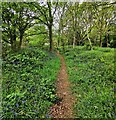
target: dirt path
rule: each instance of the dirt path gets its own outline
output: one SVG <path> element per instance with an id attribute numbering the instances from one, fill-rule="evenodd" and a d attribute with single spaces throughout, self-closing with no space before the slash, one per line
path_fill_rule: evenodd
<path id="1" fill-rule="evenodd" d="M 58 52 L 57 54 L 59 57 L 61 61 L 61 68 L 59 72 L 57 81 L 56 85 L 57 89 L 57 95 L 60 99 L 61 97 L 61 101 L 54 105 L 50 108 L 50 113 L 52 116 L 52 118 L 74 118 L 73 111 L 74 98 L 71 93 L 70 88 L 70 84 L 68 80 L 68 75 L 66 71 L 66 67 L 63 56 L 61 56 Z"/>

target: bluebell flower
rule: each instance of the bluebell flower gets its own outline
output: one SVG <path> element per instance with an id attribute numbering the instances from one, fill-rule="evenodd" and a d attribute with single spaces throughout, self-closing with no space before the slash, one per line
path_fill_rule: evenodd
<path id="1" fill-rule="evenodd" d="M 114 91 L 116 91 L 116 88 L 111 89 Z"/>
<path id="2" fill-rule="evenodd" d="M 5 106 L 8 108 L 11 106 L 9 105 Z"/>
<path id="3" fill-rule="evenodd" d="M 46 118 L 49 118 L 49 116 L 50 115 L 46 114 Z"/>
<path id="4" fill-rule="evenodd" d="M 33 111 L 37 113 L 39 111 L 35 110 Z"/>
<path id="5" fill-rule="evenodd" d="M 11 109 L 12 112 L 14 112 L 14 109 Z"/>
<path id="6" fill-rule="evenodd" d="M 27 100 L 22 100 L 22 104 L 24 104 L 26 101 Z"/>
<path id="7" fill-rule="evenodd" d="M 43 92 L 43 90 L 44 89 L 40 88 L 40 92 Z"/>
<path id="8" fill-rule="evenodd" d="M 3 112 L 6 112 L 5 108 L 4 110 L 3 108 Z"/>
<path id="9" fill-rule="evenodd" d="M 17 114 L 18 113 L 14 112 L 14 115 L 17 116 Z"/>
<path id="10" fill-rule="evenodd" d="M 19 107 L 19 105 L 20 104 L 16 103 L 16 107 Z"/>

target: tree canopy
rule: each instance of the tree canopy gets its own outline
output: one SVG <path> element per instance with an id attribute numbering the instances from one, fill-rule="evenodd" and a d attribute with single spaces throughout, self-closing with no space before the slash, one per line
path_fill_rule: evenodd
<path id="1" fill-rule="evenodd" d="M 77 2 L 53 2 L 49 1 L 47 2 L 14 2 L 2 2 L 2 22 L 3 20 L 2 29 L 2 38 L 5 46 L 6 45 L 10 45 L 12 50 L 16 50 L 20 49 L 24 41 L 29 38 L 30 35 L 34 36 L 32 35 L 37 35 L 39 40 L 40 33 L 41 34 L 48 35 L 47 39 L 48 39 L 47 43 L 49 43 L 49 50 L 52 51 L 55 43 L 57 43 L 57 46 L 72 45 L 74 49 L 75 45 L 83 45 L 88 44 L 91 50 L 93 45 L 98 45 L 101 47 L 105 46 L 108 47 L 108 46 L 113 47 L 115 43 L 114 42 L 113 40 L 115 36 L 115 3 L 103 2 L 89 2 L 91 3 L 84 2 L 81 4 Z M 32 33 L 30 34 L 30 29 Z M 53 40 L 57 38 L 57 40 Z M 56 36 L 56 38 L 53 37 Z"/>

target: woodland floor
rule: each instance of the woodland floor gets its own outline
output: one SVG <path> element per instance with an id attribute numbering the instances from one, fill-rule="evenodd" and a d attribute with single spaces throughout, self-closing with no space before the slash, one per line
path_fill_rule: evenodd
<path id="1" fill-rule="evenodd" d="M 56 94 L 61 100 L 50 108 L 50 113 L 53 119 L 54 118 L 74 118 L 73 105 L 75 101 L 74 97 L 72 95 L 70 88 L 71 85 L 69 81 L 68 82 L 68 77 L 66 65 L 64 59 L 65 58 L 61 55 L 59 54 L 61 53 L 57 53 L 58 57 L 59 57 L 61 62 L 61 66 L 58 76 L 56 84 L 57 89 L 57 93 Z"/>

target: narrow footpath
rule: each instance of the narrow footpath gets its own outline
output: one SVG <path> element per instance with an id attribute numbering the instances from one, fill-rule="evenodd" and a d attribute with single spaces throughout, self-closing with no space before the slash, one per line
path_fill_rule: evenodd
<path id="1" fill-rule="evenodd" d="M 64 60 L 63 56 L 58 53 L 57 54 L 60 59 L 61 63 L 61 68 L 59 72 L 56 84 L 57 89 L 57 93 L 56 94 L 61 100 L 50 108 L 50 113 L 52 116 L 52 118 L 74 118 L 73 107 L 74 101 L 75 101 L 74 97 L 73 97 L 71 92 L 70 87 L 71 86 L 69 80 L 68 82 L 68 77 L 66 65 Z"/>

